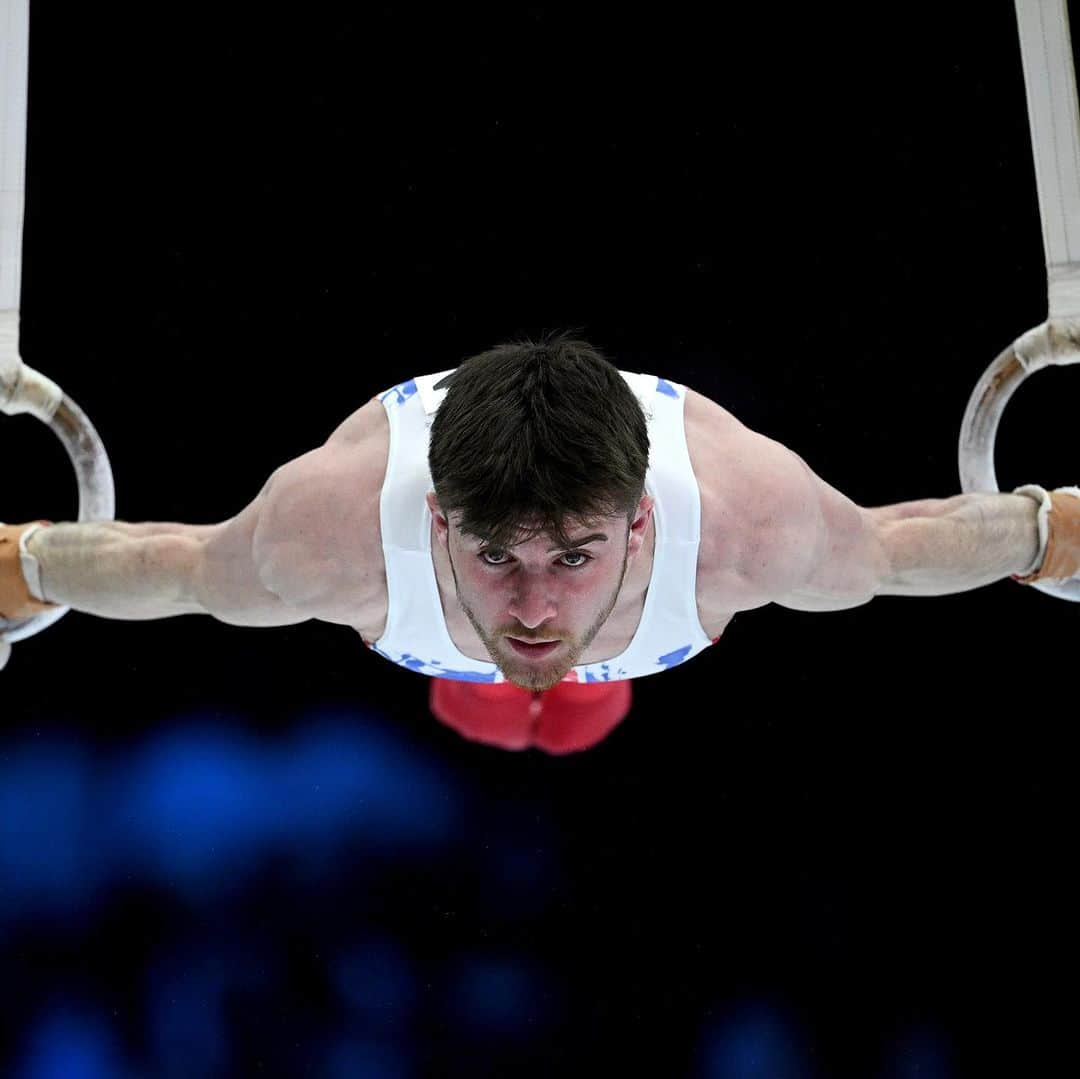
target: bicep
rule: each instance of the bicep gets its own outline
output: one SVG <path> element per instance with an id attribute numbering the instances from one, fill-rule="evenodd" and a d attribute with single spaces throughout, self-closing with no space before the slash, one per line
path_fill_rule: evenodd
<path id="1" fill-rule="evenodd" d="M 274 625 L 294 623 L 314 618 L 353 626 L 357 608 L 379 588 L 378 568 L 366 554 L 365 538 L 377 527 L 379 494 L 385 465 L 387 436 L 385 410 L 377 397 L 351 415 L 324 444 L 278 467 L 253 501 L 232 519 L 208 529 L 201 585 L 209 612 L 222 620 L 247 625 Z"/>
<path id="2" fill-rule="evenodd" d="M 744 428 L 737 452 L 739 464 L 738 496 L 743 508 L 739 515 L 742 531 L 736 572 L 744 592 L 742 610 L 774 602 L 798 610 L 833 610 L 862 604 L 872 597 L 874 535 L 868 513 L 814 472 L 799 455 L 775 440 Z"/>
<path id="3" fill-rule="evenodd" d="M 365 538 L 377 521 L 378 490 L 368 481 L 365 453 L 329 443 L 306 454 L 280 469 L 273 477 L 251 539 L 255 566 L 261 583 L 290 606 L 322 620 L 353 625 L 358 611 L 378 582 L 376 569 L 364 555 Z"/>
<path id="4" fill-rule="evenodd" d="M 291 606 L 265 583 L 255 552 L 255 537 L 267 505 L 269 491 L 274 481 L 275 473 L 255 498 L 237 515 L 208 529 L 204 538 L 197 579 L 197 589 L 202 607 L 215 618 L 228 624 L 265 627 L 293 624 L 308 620 L 313 616 Z"/>

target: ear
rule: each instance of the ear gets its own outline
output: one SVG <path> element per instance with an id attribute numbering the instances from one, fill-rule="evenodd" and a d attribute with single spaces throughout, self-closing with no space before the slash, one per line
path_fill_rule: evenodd
<path id="1" fill-rule="evenodd" d="M 628 541 L 627 556 L 632 557 L 640 551 L 645 541 L 652 516 L 655 500 L 653 496 L 643 495 L 639 502 L 635 515 L 630 526 Z"/>
<path id="2" fill-rule="evenodd" d="M 443 513 L 434 490 L 426 493 L 426 501 L 432 517 L 438 539 L 444 546 L 448 546 L 449 524 L 447 516 Z"/>

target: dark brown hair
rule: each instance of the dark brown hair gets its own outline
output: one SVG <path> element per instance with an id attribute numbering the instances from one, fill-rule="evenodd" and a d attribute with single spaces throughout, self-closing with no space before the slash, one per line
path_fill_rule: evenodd
<path id="1" fill-rule="evenodd" d="M 444 513 L 461 513 L 461 530 L 502 550 L 545 533 L 567 548 L 571 538 L 565 528 L 595 518 L 625 514 L 630 521 L 643 493 L 650 443 L 643 408 L 615 366 L 588 343 L 562 331 L 544 336 L 539 342 L 518 338 L 467 359 L 438 386 L 450 386 L 430 430 L 429 465 L 437 498 Z"/>

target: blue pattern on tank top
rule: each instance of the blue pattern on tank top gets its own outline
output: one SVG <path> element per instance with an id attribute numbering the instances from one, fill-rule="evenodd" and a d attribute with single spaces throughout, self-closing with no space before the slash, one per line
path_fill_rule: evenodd
<path id="1" fill-rule="evenodd" d="M 446 668 L 437 660 L 426 661 L 405 652 L 399 658 L 370 642 L 369 647 L 380 655 L 394 663 L 405 668 L 428 676 L 448 678 L 456 680 L 486 683 L 494 683 L 497 677 L 495 668 L 490 672 L 479 672 Z"/>
<path id="2" fill-rule="evenodd" d="M 414 378 L 406 382 L 401 383 L 391 388 L 379 397 L 380 402 L 384 402 L 390 395 L 396 393 L 397 397 L 394 403 L 400 406 L 406 402 L 409 398 L 416 394 L 418 388 Z"/>
<path id="3" fill-rule="evenodd" d="M 659 657 L 657 663 L 667 669 L 669 669 L 685 661 L 693 646 L 689 644 Z"/>

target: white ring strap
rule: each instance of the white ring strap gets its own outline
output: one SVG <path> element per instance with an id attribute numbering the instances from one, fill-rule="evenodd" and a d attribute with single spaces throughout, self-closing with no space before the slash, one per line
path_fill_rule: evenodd
<path id="1" fill-rule="evenodd" d="M 959 439 L 960 486 L 964 492 L 999 490 L 994 467 L 995 438 L 1001 415 L 1017 387 L 1033 373 L 1048 366 L 1080 363 L 1080 120 L 1066 0 L 1015 0 L 1047 272 L 1048 316 L 1045 322 L 1021 335 L 993 361 L 980 378 L 967 403 Z M 1031 582 L 1030 587 L 1073 602 L 1080 602 L 1080 576 L 1063 582 L 1048 580 Z M 1031 484 L 1016 490 L 1039 501 L 1040 551 L 1046 546 L 1049 496 L 1043 489 Z"/>
<path id="2" fill-rule="evenodd" d="M 0 415 L 28 414 L 47 424 L 63 444 L 75 470 L 79 496 L 79 521 L 113 519 L 115 504 L 112 473 L 105 448 L 88 417 L 56 383 L 22 362 L 19 346 L 19 323 L 25 171 L 29 26 L 29 0 L 0 0 Z M 59 606 L 21 620 L 0 620 L 0 668 L 7 661 L 11 644 L 46 629 L 66 613 L 69 607 Z M 22 568 L 32 595 L 42 598 L 40 567 L 25 543 L 36 529 L 24 533 L 20 549 Z M 25 469 L 32 466 L 16 458 L 13 466 Z"/>
<path id="3" fill-rule="evenodd" d="M 1047 272 L 1048 318 L 1080 317 L 1080 124 L 1066 0 L 1015 0 Z"/>
<path id="4" fill-rule="evenodd" d="M 26 141 L 29 20 L 28 0 L 0 0 L 0 310 L 18 310 L 20 302 Z"/>

